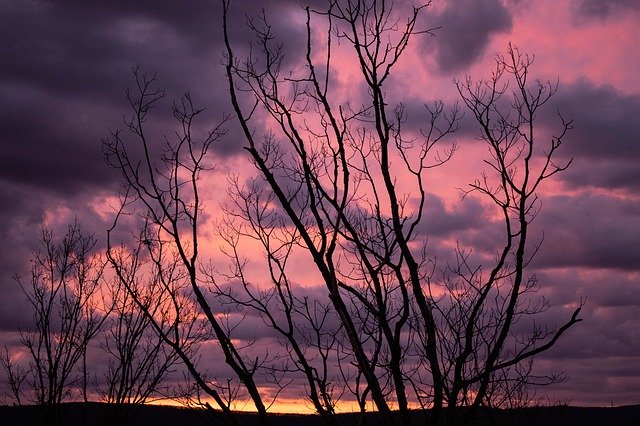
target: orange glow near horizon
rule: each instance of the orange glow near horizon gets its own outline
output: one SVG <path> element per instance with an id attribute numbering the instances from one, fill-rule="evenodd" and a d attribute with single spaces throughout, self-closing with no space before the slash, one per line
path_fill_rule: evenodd
<path id="1" fill-rule="evenodd" d="M 279 398 L 276 402 L 268 408 L 268 412 L 275 414 L 292 414 L 315 415 L 316 411 L 311 402 L 303 398 Z M 355 400 L 346 400 L 337 402 L 335 408 L 337 413 L 348 413 L 359 412 L 360 408 Z M 232 411 L 252 413 L 257 412 L 255 408 L 250 400 L 239 400 L 232 405 Z M 158 399 L 147 403 L 151 405 L 163 405 L 189 408 L 189 405 L 179 401 L 171 399 Z M 207 403 L 217 410 L 218 408 L 214 400 L 209 398 L 202 398 L 202 404 Z M 375 406 L 371 403 L 367 403 L 367 412 L 376 412 Z M 421 408 L 417 406 L 410 407 L 416 409 Z"/>

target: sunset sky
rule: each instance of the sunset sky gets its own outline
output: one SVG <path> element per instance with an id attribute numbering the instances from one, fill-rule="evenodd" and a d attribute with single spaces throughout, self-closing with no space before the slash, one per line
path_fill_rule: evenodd
<path id="1" fill-rule="evenodd" d="M 543 133 L 559 128 L 557 112 L 576 121 L 559 156 L 574 161 L 567 171 L 558 175 L 542 191 L 542 209 L 533 226 L 538 234 L 544 229 L 544 247 L 532 265 L 552 306 L 545 319 L 552 325 L 566 320 L 566 309 L 584 298 L 583 321 L 569 331 L 553 349 L 536 359 L 541 370 L 564 369 L 569 380 L 542 391 L 555 401 L 594 406 L 640 404 L 640 0 L 434 0 L 421 17 L 422 28 L 436 28 L 434 35 L 415 38 L 389 87 L 394 99 L 406 101 L 409 111 L 420 115 L 422 103 L 442 99 L 448 106 L 457 100 L 454 78 L 489 76 L 495 52 L 504 52 L 509 41 L 536 58 L 531 72 L 543 80 L 559 81 L 559 90 L 538 120 Z M 112 129 L 123 128 L 122 116 L 130 111 L 124 91 L 133 84 L 131 68 L 138 65 L 156 76 L 169 95 L 152 122 L 156 133 L 172 134 L 171 101 L 188 90 L 212 124 L 231 112 L 222 59 L 221 11 L 219 1 L 86 1 L 0 0 L 0 242 L 0 344 L 16 345 L 18 324 L 26 324 L 32 319 L 13 275 L 28 273 L 30 253 L 36 248 L 39 229 L 45 225 L 63 232 L 76 215 L 85 230 L 93 232 L 104 249 L 106 231 L 113 219 L 111 204 L 119 186 L 119 175 L 105 164 L 100 141 Z M 453 160 L 430 178 L 425 230 L 434 253 L 449 250 L 452 241 L 461 240 L 478 250 L 491 243 L 488 224 L 473 197 L 462 202 L 460 189 L 478 176 L 486 149 L 476 144 L 477 129 L 467 117 L 453 139 L 461 146 Z M 287 63 L 294 65 L 304 57 L 305 30 L 302 3 L 322 8 L 323 0 L 267 0 L 260 2 L 233 1 L 231 36 L 236 46 L 245 46 L 253 38 L 246 28 L 244 16 L 260 12 L 246 4 L 262 4 L 284 46 Z M 236 122 L 230 121 L 228 134 L 212 153 L 218 179 L 207 188 L 212 210 L 223 201 L 226 172 L 252 173 Z M 346 67 L 339 72 L 341 84 L 348 89 L 351 71 Z"/>

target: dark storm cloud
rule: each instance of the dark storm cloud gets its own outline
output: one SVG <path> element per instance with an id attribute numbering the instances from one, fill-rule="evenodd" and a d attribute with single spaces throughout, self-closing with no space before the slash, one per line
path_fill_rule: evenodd
<path id="1" fill-rule="evenodd" d="M 483 54 L 493 35 L 497 33 L 510 31 L 512 25 L 512 17 L 510 13 L 500 0 L 459 0 L 446 2 L 447 6 L 441 13 L 435 14 L 431 17 L 434 26 L 442 28 L 436 30 L 436 37 L 425 40 L 424 49 L 428 52 L 435 49 L 435 56 L 434 61 L 439 71 L 443 73 L 458 73 L 463 71 L 471 65 Z"/>
<path id="2" fill-rule="evenodd" d="M 452 234 L 482 227 L 487 222 L 484 216 L 485 208 L 477 197 L 467 197 L 453 207 L 447 209 L 444 203 L 443 199 L 434 194 L 428 194 L 425 203 L 425 217 L 423 223 L 423 231 L 428 236 L 448 237 Z"/>
<path id="3" fill-rule="evenodd" d="M 5 121 L 0 132 L 0 154 L 3 165 L 0 169 L 0 178 L 9 181 L 44 188 L 62 195 L 71 195 L 90 187 L 99 187 L 113 180 L 114 176 L 104 164 L 100 150 L 98 136 L 104 129 L 104 124 L 96 115 L 116 119 L 118 116 L 88 100 L 56 98 L 49 93 L 30 87 L 21 85 L 13 86 L 7 84 L 2 89 L 3 100 L 7 101 L 0 104 L 0 113 Z"/>
<path id="4" fill-rule="evenodd" d="M 624 94 L 609 86 L 597 86 L 585 80 L 561 88 L 555 99 L 555 106 L 567 119 L 574 118 L 574 127 L 567 136 L 567 142 L 558 153 L 566 158 L 574 157 L 574 163 L 560 178 L 575 187 L 590 186 L 612 189 L 616 188 L 637 189 L 640 182 L 640 169 L 637 165 L 640 159 L 640 96 Z M 558 117 L 551 108 L 547 108 L 541 119 L 548 128 L 557 129 Z"/>
<path id="5" fill-rule="evenodd" d="M 131 68 L 139 64 L 149 73 L 157 72 L 160 86 L 168 90 L 168 99 L 178 98 L 185 91 L 191 92 L 199 106 L 207 107 L 219 116 L 229 110 L 221 57 L 222 45 L 220 6 L 217 2 L 191 2 L 188 7 L 174 2 L 42 2 L 4 6 L 0 29 L 0 81 L 4 91 L 13 89 L 44 96 L 46 103 L 34 102 L 30 107 L 33 114 L 48 116 L 62 128 L 75 119 L 70 116 L 69 105 L 83 108 L 87 118 L 101 125 L 104 133 L 107 125 L 121 126 L 118 115 L 129 110 L 123 92 L 131 85 Z M 304 42 L 304 27 L 291 21 L 289 13 L 275 13 L 299 9 L 297 2 L 274 2 L 269 15 L 275 36 L 286 41 L 284 55 L 292 60 L 297 60 Z M 230 26 L 234 44 L 245 46 L 256 38 L 246 27 L 247 18 L 261 11 L 258 7 L 239 3 L 231 9 Z M 238 153 L 238 144 L 226 144 L 220 147 L 223 153 Z M 3 105 L 12 106 L 15 97 L 3 92 Z M 87 134 L 86 145 L 94 144 L 100 133 Z M 23 121 L 29 122 L 32 116 L 23 113 Z M 108 108 L 107 116 L 99 108 Z"/>
<path id="6" fill-rule="evenodd" d="M 556 348 L 551 352 L 543 357 L 557 361 L 575 360 L 563 363 L 569 367 L 578 362 L 586 362 L 590 359 L 603 359 L 603 364 L 608 363 L 607 359 L 615 357 L 629 357 L 628 363 L 637 355 L 637 348 L 640 343 L 640 333 L 636 323 L 640 308 L 640 288 L 633 272 L 621 270 L 572 268 L 563 267 L 538 270 L 537 276 L 542 286 L 542 293 L 553 307 L 543 315 L 548 324 L 560 324 L 567 319 L 572 307 L 581 302 L 585 303 L 580 316 L 584 320 L 579 326 L 572 329 Z M 600 376 L 601 372 L 593 375 Z"/>
<path id="7" fill-rule="evenodd" d="M 577 188 L 587 186 L 597 187 L 611 189 L 621 189 L 635 192 L 640 190 L 640 171 L 638 165 L 638 160 L 635 156 L 628 159 L 615 161 L 610 160 L 576 161 L 571 166 L 564 174 L 562 178 L 565 182 L 572 186 Z"/>
<path id="8" fill-rule="evenodd" d="M 158 86 L 168 90 L 166 101 L 153 114 L 161 120 L 157 137 L 164 131 L 171 135 L 173 122 L 169 113 L 170 101 L 190 89 L 198 106 L 207 107 L 209 116 L 202 126 L 216 123 L 229 109 L 220 59 L 221 45 L 219 4 L 209 2 L 190 2 L 189 7 L 172 2 L 5 2 L 0 8 L 0 87 L 2 126 L 0 133 L 0 177 L 5 183 L 3 191 L 10 191 L 17 199 L 28 199 L 39 190 L 51 191 L 64 200 L 74 198 L 82 204 L 98 192 L 115 190 L 118 176 L 105 166 L 100 141 L 108 132 L 108 128 L 123 128 L 122 116 L 131 114 L 125 96 L 125 89 L 134 85 L 130 69 L 139 63 L 149 73 L 158 72 Z M 285 15 L 275 14 L 275 32 L 285 39 L 298 40 L 299 27 L 290 30 Z M 258 12 L 254 10 L 237 8 L 232 27 L 240 40 L 247 33 L 244 15 Z M 222 154 L 238 153 L 241 145 L 227 140 L 217 148 Z M 34 203 L 35 215 L 41 217 L 44 210 L 55 206 Z M 83 193 L 88 197 L 83 201 L 79 195 Z M 11 220 L 4 215 L 4 224 Z"/>
<path id="9" fill-rule="evenodd" d="M 639 270 L 640 246 L 637 241 L 637 237 L 640 233 L 640 207 L 634 200 L 625 200 L 615 196 L 598 195 L 589 193 L 570 197 L 548 197 L 543 200 L 543 208 L 535 222 L 545 230 L 545 237 L 553 244 L 545 244 L 541 253 L 536 259 L 536 266 L 580 266 L 590 268 L 607 268 L 625 270 Z"/>
<path id="10" fill-rule="evenodd" d="M 597 358 L 602 359 L 609 359 L 615 357 L 633 357 L 635 353 L 635 348 L 640 341 L 640 334 L 636 327 L 632 327 L 633 323 L 638 312 L 638 307 L 609 309 L 597 307 L 587 300 L 587 304 L 583 306 L 579 316 L 583 321 L 564 335 L 559 344 L 538 360 L 555 360 L 557 366 L 559 361 L 564 360 L 563 365 L 571 365 L 570 361 L 585 360 Z M 544 312 L 544 324 L 557 327 L 568 321 L 574 308 L 567 308 L 555 305 Z M 620 315 L 616 318 L 612 317 L 616 311 Z"/>
<path id="11" fill-rule="evenodd" d="M 592 20 L 596 19 L 600 20 L 604 20 L 613 16 L 622 16 L 627 13 L 640 13 L 640 3 L 636 0 L 575 0 L 574 8 L 577 18 L 583 20 Z"/>
<path id="12" fill-rule="evenodd" d="M 607 355 L 602 354 L 608 344 L 613 343 L 617 346 L 621 344 L 606 338 L 614 331 L 598 333 L 580 332 L 578 326 L 562 338 L 553 350 L 536 358 L 535 371 L 540 374 L 547 374 L 551 371 L 558 371 L 558 366 L 563 365 L 562 371 L 568 380 L 553 386 L 552 402 L 580 406 L 602 406 L 606 404 L 627 405 L 637 404 L 637 396 L 640 389 L 637 378 L 637 373 L 640 363 L 634 353 L 625 356 Z M 574 357 L 575 349 L 581 352 L 593 347 L 595 356 Z M 552 357 L 559 352 L 563 353 L 564 357 Z M 606 395 L 608 399 L 604 400 L 602 395 Z"/>
<path id="13" fill-rule="evenodd" d="M 559 110 L 565 115 L 575 120 L 574 128 L 571 132 L 572 142 L 565 147 L 573 155 L 580 155 L 592 160 L 601 158 L 619 160 L 631 157 L 640 158 L 640 122 L 637 118 L 640 114 L 640 96 L 623 94 L 610 86 L 597 86 L 585 80 L 581 80 L 569 86 L 562 88 L 555 101 Z"/>
<path id="14" fill-rule="evenodd" d="M 197 40 L 186 29 L 193 31 L 193 27 L 180 22 L 182 8 L 176 8 L 172 16 L 157 16 L 163 10 L 155 3 L 146 5 L 146 10 L 140 2 L 128 2 L 137 7 L 128 7 L 110 2 L 91 3 L 79 2 L 43 2 L 30 4 L 24 3 L 3 14 L 2 36 L 5 41 L 2 45 L 2 81 L 21 82 L 59 95 L 99 99 L 103 104 L 108 101 L 122 103 L 122 93 L 127 86 L 131 67 L 139 64 L 158 71 L 166 77 L 169 71 L 186 70 L 201 61 L 208 51 L 196 51 Z M 196 7 L 182 9 L 191 11 L 194 16 L 205 17 L 206 13 Z M 206 30 L 214 25 L 203 27 L 201 38 L 210 39 Z M 175 76 L 176 81 L 185 74 Z M 183 31 L 174 30 L 179 26 Z"/>
<path id="15" fill-rule="evenodd" d="M 33 209 L 34 199 L 43 202 L 53 201 L 42 191 L 29 191 L 0 180 L 0 234 L 0 240 L 4 242 L 0 247 L 0 253 L 2 265 L 0 272 L 0 290 L 3 296 L 0 300 L 0 330 L 15 330 L 18 323 L 25 323 L 31 320 L 31 314 L 24 307 L 24 299 L 19 286 L 13 277 L 26 274 L 30 255 L 30 247 L 37 247 L 38 229 L 42 220 L 42 209 Z"/>
<path id="16" fill-rule="evenodd" d="M 113 184 L 115 176 L 104 166 L 99 139 L 106 134 L 109 126 L 117 128 L 122 126 L 121 114 L 128 113 L 124 90 L 132 84 L 130 68 L 138 63 L 149 63 L 151 69 L 168 58 L 162 52 L 175 55 L 168 64 L 182 59 L 167 38 L 156 38 L 163 29 L 146 22 L 139 11 L 134 14 L 123 7 L 110 3 L 111 8 L 88 9 L 77 3 L 23 3 L 3 13 L 0 77 L 0 89 L 2 96 L 2 114 L 6 122 L 0 135 L 2 147 L 2 179 L 24 182 L 72 195 L 83 187 L 107 187 Z M 167 81 L 172 68 L 163 67 L 159 72 Z M 180 44 L 180 37 L 176 36 L 173 45 Z M 123 24 L 129 18 L 130 24 Z"/>
<path id="17" fill-rule="evenodd" d="M 552 350 L 536 358 L 536 370 L 542 375 L 563 368 L 571 384 L 554 386 L 553 396 L 572 399 L 573 404 L 597 405 L 604 392 L 620 404 L 637 403 L 637 370 L 638 366 L 637 349 L 640 344 L 640 330 L 637 326 L 637 319 L 640 312 L 640 291 L 635 272 L 611 269 L 598 269 L 598 264 L 592 268 L 572 267 L 549 268 L 537 271 L 536 275 L 542 287 L 541 293 L 552 306 L 543 315 L 545 324 L 558 326 L 566 322 L 579 302 L 585 302 L 580 316 L 584 321 L 569 330 Z M 589 388 L 598 387 L 597 393 L 587 390 L 576 393 L 576 389 Z"/>
<path id="18" fill-rule="evenodd" d="M 587 307 L 596 308 L 612 308 L 624 306 L 640 309 L 640 288 L 634 277 L 634 272 L 625 270 L 603 269 L 593 268 L 584 270 L 573 267 L 565 268 L 551 268 L 539 269 L 536 275 L 544 286 L 543 293 L 553 304 L 560 306 L 575 303 L 582 298 L 587 301 Z M 552 282 L 553 286 L 545 285 Z"/>

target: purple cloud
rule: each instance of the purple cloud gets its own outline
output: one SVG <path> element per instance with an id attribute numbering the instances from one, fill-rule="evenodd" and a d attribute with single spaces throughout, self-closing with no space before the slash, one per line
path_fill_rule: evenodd
<path id="1" fill-rule="evenodd" d="M 447 2 L 444 10 L 430 17 L 435 26 L 440 28 L 435 31 L 436 37 L 424 39 L 423 49 L 427 52 L 435 51 L 435 62 L 439 72 L 444 73 L 458 73 L 462 72 L 475 62 L 486 50 L 493 34 L 509 31 L 513 24 L 512 15 L 500 0 L 458 0 Z"/>
<path id="2" fill-rule="evenodd" d="M 602 21 L 615 16 L 619 16 L 629 12 L 634 13 L 640 12 L 640 3 L 634 0 L 609 0 L 605 1 L 599 0 L 575 0 L 575 12 L 578 19 L 595 20 L 600 20 Z"/>

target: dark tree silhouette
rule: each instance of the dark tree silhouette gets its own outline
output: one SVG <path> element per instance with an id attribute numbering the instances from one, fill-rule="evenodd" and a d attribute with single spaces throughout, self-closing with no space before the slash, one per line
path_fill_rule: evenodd
<path id="1" fill-rule="evenodd" d="M 173 300 L 169 298 L 161 285 L 162 279 L 157 276 L 157 268 L 145 268 L 146 264 L 141 260 L 139 250 L 129 254 L 125 263 L 125 253 L 116 254 L 114 249 L 111 253 L 113 259 L 118 255 L 119 275 L 109 282 L 109 297 L 113 305 L 113 309 L 104 331 L 100 345 L 103 350 L 110 355 L 104 377 L 104 383 L 99 389 L 102 399 L 106 402 L 114 405 L 109 423 L 126 424 L 136 415 L 139 405 L 152 401 L 159 397 L 169 397 L 171 393 L 164 383 L 169 373 L 178 369 L 179 355 L 167 346 L 153 328 L 152 317 L 163 330 L 170 329 L 171 319 L 167 314 L 169 305 Z M 188 343 L 181 348 L 188 353 Z M 194 326 L 197 322 L 195 318 L 191 318 Z"/>
<path id="2" fill-rule="evenodd" d="M 540 245 L 530 241 L 529 226 L 538 210 L 538 194 L 542 182 L 569 166 L 556 164 L 553 159 L 572 123 L 561 120 L 560 133 L 546 146 L 534 137 L 534 116 L 556 91 L 556 86 L 527 80 L 532 61 L 510 46 L 507 57 L 498 56 L 497 67 L 490 81 L 474 84 L 470 78 L 456 85 L 465 105 L 471 110 L 491 151 L 488 172 L 470 188 L 490 200 L 502 215 L 504 242 L 493 265 L 478 264 L 466 249 L 459 248 L 456 261 L 438 275 L 418 237 L 426 206 L 425 175 L 429 169 L 446 163 L 457 147 L 436 148 L 436 144 L 457 128 L 460 110 L 445 111 L 441 102 L 427 108 L 426 127 L 417 135 L 403 128 L 408 116 L 403 103 L 391 106 L 385 86 L 412 38 L 426 33 L 415 26 L 424 7 L 414 7 L 405 18 L 400 18 L 391 1 L 327 1 L 328 8 L 318 13 L 307 8 L 307 39 L 303 70 L 285 70 L 282 45 L 276 41 L 266 17 L 248 22 L 257 39 L 247 58 L 237 58 L 228 30 L 229 2 L 223 0 L 227 74 L 232 105 L 245 136 L 245 148 L 259 175 L 239 199 L 252 205 L 240 209 L 254 226 L 255 239 L 270 234 L 273 222 L 289 231 L 288 244 L 304 247 L 317 269 L 343 333 L 341 362 L 357 366 L 357 374 L 344 374 L 364 387 L 349 383 L 362 406 L 369 397 L 386 423 L 410 424 L 410 405 L 431 407 L 429 424 L 468 422 L 476 409 L 515 379 L 526 382 L 530 371 L 524 367 L 535 355 L 550 348 L 567 329 L 579 321 L 580 306 L 560 328 L 549 330 L 536 328 L 527 336 L 516 335 L 514 327 L 522 317 L 539 313 L 546 307 L 529 305 L 538 280 L 524 272 Z M 333 54 L 337 44 L 348 44 L 362 79 L 351 84 L 362 89 L 362 99 L 338 98 L 332 88 Z M 287 273 L 280 245 L 263 244 L 271 271 L 276 262 L 280 282 Z M 514 85 L 512 104 L 501 102 L 509 79 Z M 312 22 L 317 17 L 326 39 L 320 43 Z M 256 135 L 254 120 L 260 120 L 270 133 Z M 466 418 L 456 418 L 457 406 L 469 406 Z M 266 223 L 258 220 L 273 203 Z M 267 187 L 266 195 L 253 189 Z"/>
<path id="3" fill-rule="evenodd" d="M 306 49 L 299 67 L 285 70 L 283 46 L 276 41 L 265 13 L 248 23 L 256 38 L 246 58 L 238 58 L 228 30 L 230 1 L 222 0 L 226 74 L 232 107 L 244 136 L 244 147 L 258 175 L 245 181 L 233 175 L 230 180 L 230 201 L 216 230 L 232 266 L 225 274 L 200 259 L 204 174 L 213 166 L 207 157 L 212 145 L 224 135 L 223 122 L 199 138 L 193 123 L 203 111 L 194 106 L 188 94 L 173 107 L 179 129 L 175 138 L 166 138 L 159 144 L 147 135 L 147 116 L 165 94 L 155 86 L 155 77 L 135 70 L 136 88 L 128 93 L 133 112 L 126 135 L 114 131 L 103 143 L 108 162 L 123 173 L 121 204 L 109 234 L 107 255 L 121 286 L 163 343 L 175 352 L 194 379 L 199 390 L 213 398 L 229 423 L 235 423 L 231 407 L 241 389 L 253 403 L 262 424 L 269 424 L 268 407 L 293 380 L 303 379 L 308 399 L 327 423 L 334 422 L 335 404 L 345 391 L 353 394 L 363 412 L 372 403 L 382 424 L 410 424 L 418 418 L 409 411 L 414 407 L 430 408 L 423 419 L 426 424 L 466 424 L 481 406 L 507 406 L 529 385 L 555 382 L 559 376 L 539 377 L 532 374 L 533 357 L 551 348 L 568 329 L 579 321 L 580 304 L 564 324 L 556 328 L 518 327 L 545 311 L 548 303 L 535 295 L 540 283 L 526 269 L 542 244 L 529 229 L 540 207 L 538 200 L 542 183 L 568 167 L 553 160 L 573 122 L 560 118 L 560 131 L 545 144 L 535 132 L 535 116 L 557 90 L 557 85 L 529 79 L 533 60 L 509 45 L 506 56 L 498 56 L 491 78 L 476 83 L 470 78 L 455 83 L 462 102 L 474 117 L 489 152 L 486 171 L 464 194 L 483 197 L 502 220 L 494 260 L 486 261 L 461 245 L 455 252 L 455 260 L 442 265 L 431 256 L 421 231 L 428 207 L 426 177 L 430 169 L 444 165 L 455 153 L 457 145 L 443 143 L 458 127 L 462 111 L 457 105 L 448 111 L 440 101 L 427 105 L 421 131 L 410 128 L 408 108 L 385 90 L 412 39 L 432 33 L 419 28 L 419 18 L 427 5 L 407 9 L 382 0 L 330 0 L 322 12 L 306 8 Z M 283 344 L 282 351 L 256 354 L 251 341 L 236 338 L 244 324 L 229 319 L 233 311 L 255 313 Z M 336 52 L 348 53 L 361 74 L 351 85 L 360 92 L 344 98 L 333 88 Z M 309 258 L 327 297 L 307 295 L 296 280 L 294 254 Z M 198 342 L 213 340 L 229 368 L 229 377 L 210 377 L 198 351 Z M 262 282 L 252 282 L 241 247 L 248 238 L 263 251 L 266 273 Z M 118 246 L 111 240 L 131 216 L 141 229 L 133 244 Z M 277 391 L 268 394 L 260 385 L 267 382 Z"/>
<path id="4" fill-rule="evenodd" d="M 55 424 L 59 405 L 64 401 L 79 399 L 87 400 L 88 377 L 86 359 L 88 345 L 101 330 L 110 308 L 105 307 L 100 296 L 100 283 L 104 268 L 104 261 L 93 251 L 96 241 L 94 237 L 85 235 L 78 223 L 74 222 L 60 241 L 56 240 L 53 230 L 43 228 L 40 239 L 43 250 L 32 254 L 30 279 L 26 282 L 20 276 L 16 277 L 31 308 L 33 324 L 20 324 L 20 340 L 26 350 L 28 362 L 25 366 L 14 363 L 6 348 L 2 361 L 4 368 L 8 373 L 10 387 L 16 403 L 27 402 L 43 406 L 44 421 Z"/>
<path id="5" fill-rule="evenodd" d="M 266 408 L 254 379 L 260 360 L 245 359 L 231 337 L 230 325 L 218 315 L 208 296 L 208 288 L 212 285 L 199 258 L 200 218 L 203 208 L 199 185 L 202 173 L 211 168 L 207 155 L 211 146 L 224 135 L 223 125 L 226 119 L 200 139 L 196 137 L 192 125 L 203 110 L 196 108 L 188 94 L 174 105 L 173 112 L 180 128 L 174 141 L 167 138 L 161 145 L 148 138 L 145 125 L 149 112 L 166 94 L 155 86 L 155 76 L 150 76 L 135 69 L 136 90 L 127 92 L 134 113 L 127 125 L 132 140 L 127 140 L 121 132 L 113 132 L 102 143 L 108 163 L 121 171 L 123 178 L 123 191 L 121 195 L 121 207 L 109 232 L 107 256 L 120 281 L 166 345 L 176 352 L 200 388 L 211 397 L 225 414 L 228 421 L 232 422 L 231 401 L 224 397 L 236 392 L 224 392 L 229 382 L 208 380 L 206 369 L 198 366 L 194 343 L 205 338 L 215 340 L 226 363 L 254 403 L 263 423 L 267 423 Z M 160 309 L 160 320 L 156 314 L 154 305 L 149 306 L 143 293 L 131 286 L 140 278 L 134 276 L 134 265 L 143 260 L 150 263 L 153 270 L 154 283 L 159 292 L 156 297 L 166 300 Z M 129 213 L 139 216 L 144 222 L 133 255 L 128 255 L 126 247 L 117 248 L 112 241 L 112 233 Z M 199 317 L 204 318 L 206 332 L 201 327 Z M 162 145 L 163 149 L 160 155 L 155 150 Z"/>

